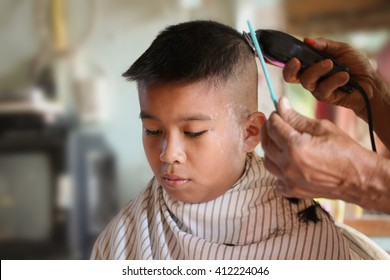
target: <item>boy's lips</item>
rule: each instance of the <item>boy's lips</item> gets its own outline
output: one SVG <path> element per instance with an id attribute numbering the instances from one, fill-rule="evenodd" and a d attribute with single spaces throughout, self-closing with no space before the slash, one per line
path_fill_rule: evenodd
<path id="1" fill-rule="evenodd" d="M 190 183 L 190 179 L 184 178 L 171 174 L 164 174 L 162 177 L 162 178 L 167 186 L 167 187 L 175 189 L 180 188 L 187 184 L 189 181 Z"/>

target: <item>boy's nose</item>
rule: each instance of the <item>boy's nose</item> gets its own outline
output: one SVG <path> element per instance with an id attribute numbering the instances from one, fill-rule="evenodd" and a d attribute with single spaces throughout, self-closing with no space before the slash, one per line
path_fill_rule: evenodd
<path id="1" fill-rule="evenodd" d="M 160 156 L 160 160 L 163 162 L 170 164 L 177 163 L 184 163 L 186 159 L 186 156 L 183 149 L 183 146 L 180 140 L 173 137 L 167 136 L 164 141 L 162 145 L 162 148 Z"/>

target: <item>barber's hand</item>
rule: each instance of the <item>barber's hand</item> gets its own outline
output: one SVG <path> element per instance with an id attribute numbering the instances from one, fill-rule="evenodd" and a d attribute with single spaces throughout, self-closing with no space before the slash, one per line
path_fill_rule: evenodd
<path id="1" fill-rule="evenodd" d="M 314 198 L 319 197 L 341 199 L 363 205 L 367 203 L 361 201 L 364 196 L 364 191 L 358 189 L 365 185 L 367 178 L 367 163 L 364 167 L 361 162 L 367 162 L 372 153 L 362 147 L 332 123 L 325 120 L 315 120 L 304 117 L 290 108 L 287 98 L 283 97 L 278 104 L 279 114 L 273 112 L 262 129 L 262 146 L 265 154 L 264 159 L 265 167 L 279 179 L 277 190 L 284 196 L 302 198 Z"/>
<path id="2" fill-rule="evenodd" d="M 367 58 L 361 54 L 356 50 L 347 44 L 324 39 L 316 39 L 306 38 L 305 42 L 317 49 L 329 55 L 345 66 L 349 68 L 349 74 L 346 72 L 339 72 L 319 82 L 320 78 L 332 69 L 333 63 L 329 58 L 313 65 L 302 72 L 299 72 L 301 65 L 298 59 L 294 58 L 287 63 L 283 70 L 284 79 L 288 82 L 295 83 L 300 83 L 308 90 L 319 100 L 330 104 L 339 105 L 353 110 L 358 115 L 364 118 L 366 114 L 364 101 L 360 93 L 356 89 L 351 95 L 337 89 L 346 84 L 350 76 L 358 82 L 364 89 L 369 97 L 372 98 L 373 94 L 380 91 L 378 88 L 378 76 L 370 64 Z"/>

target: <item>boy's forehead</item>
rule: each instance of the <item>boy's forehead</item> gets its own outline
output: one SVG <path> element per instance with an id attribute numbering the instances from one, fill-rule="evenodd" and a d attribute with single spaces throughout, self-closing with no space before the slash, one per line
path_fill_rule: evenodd
<path id="1" fill-rule="evenodd" d="M 157 111 L 163 112 L 168 111 L 181 115 L 183 119 L 189 120 L 193 119 L 206 120 L 215 119 L 218 112 L 222 110 L 225 111 L 230 111 L 229 107 L 232 107 L 227 97 L 228 93 L 226 87 L 221 85 L 214 85 L 207 83 L 198 82 L 194 83 L 181 84 L 175 83 L 161 83 L 142 87 L 139 87 L 139 98 L 142 112 L 152 115 Z"/>
<path id="2" fill-rule="evenodd" d="M 180 97 L 180 100 L 184 100 L 203 99 L 209 102 L 222 102 L 227 99 L 226 97 L 230 94 L 229 89 L 225 83 L 214 83 L 206 81 L 198 81 L 196 82 L 187 83 L 169 82 L 161 82 L 155 83 L 148 85 L 139 86 L 138 88 L 139 98 L 147 100 L 154 99 L 167 98 L 174 102 L 179 99 L 173 97 Z"/>

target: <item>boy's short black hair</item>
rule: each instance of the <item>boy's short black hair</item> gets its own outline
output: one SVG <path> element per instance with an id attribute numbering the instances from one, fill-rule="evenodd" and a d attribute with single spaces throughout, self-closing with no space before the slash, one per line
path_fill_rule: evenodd
<path id="1" fill-rule="evenodd" d="M 157 36 L 150 46 L 123 75 L 129 80 L 139 82 L 152 83 L 156 81 L 171 82 L 195 82 L 201 80 L 225 80 L 229 78 L 236 69 L 237 66 L 245 67 L 245 63 L 250 59 L 254 61 L 254 56 L 252 51 L 242 34 L 231 27 L 214 21 L 191 21 L 167 27 Z"/>

